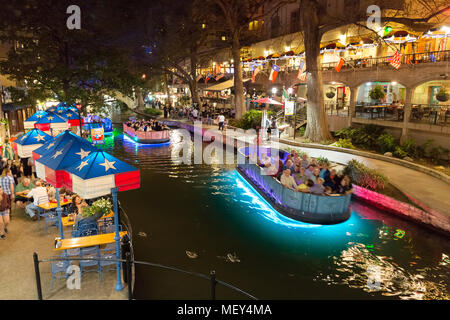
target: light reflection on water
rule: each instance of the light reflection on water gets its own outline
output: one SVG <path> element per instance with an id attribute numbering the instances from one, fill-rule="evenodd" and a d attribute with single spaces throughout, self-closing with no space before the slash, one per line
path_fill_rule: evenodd
<path id="1" fill-rule="evenodd" d="M 120 199 L 132 221 L 136 221 L 136 232 L 145 232 L 149 237 L 134 239 L 135 249 L 140 259 L 168 264 L 203 273 L 214 266 L 222 280 L 228 281 L 263 299 L 354 298 L 449 299 L 449 262 L 450 245 L 448 239 L 438 236 L 414 224 L 383 213 L 357 202 L 352 202 L 352 214 L 349 220 L 337 225 L 325 226 L 308 224 L 295 221 L 283 216 L 277 212 L 238 175 L 234 165 L 219 165 L 217 155 L 212 155 L 212 165 L 182 164 L 179 159 L 173 160 L 174 150 L 180 147 L 180 135 L 173 129 L 171 146 L 161 147 L 142 147 L 116 136 L 115 143 L 104 148 L 116 156 L 140 168 L 142 183 L 141 189 L 120 194 Z M 190 290 L 179 290 L 180 297 L 172 292 L 163 297 L 143 285 L 135 292 L 142 298 L 181 298 L 190 296 Z M 143 215 L 138 203 L 143 196 L 153 198 L 152 210 Z M 138 271 L 139 282 L 146 283 L 146 271 Z M 192 259 L 186 256 L 186 251 L 195 253 L 199 258 Z M 167 234 L 178 234 L 175 242 Z M 188 155 L 193 158 L 192 145 Z M 226 257 L 240 257 L 231 260 Z M 372 287 L 369 281 L 375 280 Z"/>

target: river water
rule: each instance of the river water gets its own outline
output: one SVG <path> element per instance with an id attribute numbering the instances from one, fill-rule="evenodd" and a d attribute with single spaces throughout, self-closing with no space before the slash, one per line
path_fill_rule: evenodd
<path id="1" fill-rule="evenodd" d="M 217 279 L 227 282 L 261 299 L 448 299 L 450 292 L 450 240 L 415 224 L 384 213 L 356 201 L 351 202 L 351 219 L 338 225 L 324 226 L 300 223 L 279 215 L 237 173 L 234 165 L 219 165 L 214 157 L 211 165 L 183 164 L 173 158 L 172 154 L 180 139 L 178 130 L 173 130 L 171 146 L 153 146 L 139 145 L 119 134 L 107 140 L 103 148 L 115 156 L 139 168 L 141 176 L 141 189 L 119 193 L 119 198 L 131 221 L 133 232 L 133 244 L 136 260 L 147 261 L 205 274 L 215 269 Z M 139 299 L 210 299 L 209 282 L 189 275 L 147 266 L 136 266 L 135 296 Z M 217 299 L 244 299 L 243 295 L 218 285 Z"/>

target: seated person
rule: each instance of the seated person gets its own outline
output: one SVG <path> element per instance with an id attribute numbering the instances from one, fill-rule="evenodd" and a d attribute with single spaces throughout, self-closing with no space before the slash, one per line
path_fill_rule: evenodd
<path id="1" fill-rule="evenodd" d="M 283 170 L 289 169 L 292 174 L 295 170 L 295 167 L 292 160 L 287 160 L 284 166 L 283 165 Z"/>
<path id="2" fill-rule="evenodd" d="M 347 195 L 353 193 L 353 190 L 352 185 L 348 176 L 343 177 L 343 178 L 338 186 L 337 191 L 340 194 Z"/>
<path id="3" fill-rule="evenodd" d="M 297 188 L 297 184 L 296 184 L 294 179 L 291 175 L 291 170 L 289 169 L 285 169 L 284 171 L 283 169 L 283 174 L 282 174 L 280 179 L 281 183 L 284 187 L 289 188 L 294 190 Z"/>
<path id="4" fill-rule="evenodd" d="M 320 178 L 326 179 L 324 178 L 330 174 L 330 171 L 328 167 L 328 164 L 324 162 L 320 163 L 319 162 L 320 174 Z"/>
<path id="5" fill-rule="evenodd" d="M 327 195 L 331 195 L 333 192 L 332 188 L 328 186 L 324 187 L 324 194 Z"/>
<path id="6" fill-rule="evenodd" d="M 310 191 L 311 193 L 320 195 L 324 194 L 324 189 L 323 182 L 324 184 L 324 179 L 320 178 L 318 178 L 316 183 L 310 188 Z"/>
<path id="7" fill-rule="evenodd" d="M 335 169 L 333 169 L 329 172 L 331 173 L 323 179 L 325 180 L 324 185 L 325 187 L 329 187 L 334 191 L 336 188 L 338 184 L 337 181 L 337 173 Z"/>
<path id="8" fill-rule="evenodd" d="M 301 166 L 305 168 L 305 169 L 309 167 L 309 163 L 308 158 L 306 154 L 304 154 L 301 161 Z"/>
<path id="9" fill-rule="evenodd" d="M 76 194 L 72 196 L 72 202 L 69 207 L 68 209 L 68 213 L 71 214 L 73 214 L 73 212 L 76 216 L 81 215 L 83 206 L 84 207 L 88 207 L 87 203 L 78 195 Z"/>
<path id="10" fill-rule="evenodd" d="M 31 183 L 30 179 L 25 177 L 23 177 L 20 183 L 16 186 L 15 191 L 16 195 L 15 196 L 15 202 L 17 206 L 21 208 L 25 208 L 25 202 L 29 201 L 29 199 L 28 198 L 23 196 L 17 195 L 17 193 L 22 192 L 28 193 L 30 191 L 35 187 L 33 183 Z"/>
<path id="11" fill-rule="evenodd" d="M 49 200 L 46 188 L 42 186 L 42 181 L 38 180 L 35 183 L 36 188 L 33 188 L 29 193 L 28 191 L 27 197 L 29 198 L 33 197 L 33 203 L 28 204 L 25 209 L 26 213 L 29 215 L 32 220 L 37 220 L 36 212 L 38 209 L 38 205 L 44 204 L 49 202 Z"/>
<path id="12" fill-rule="evenodd" d="M 307 182 L 308 178 L 305 173 L 305 169 L 306 170 L 304 167 L 300 167 L 299 170 L 299 172 L 294 173 L 294 178 L 297 184 L 300 185 Z"/>
<path id="13" fill-rule="evenodd" d="M 298 186 L 296 190 L 302 192 L 310 192 L 310 188 L 314 186 L 314 182 L 312 180 L 308 180 L 305 182 Z"/>
<path id="14" fill-rule="evenodd" d="M 309 178 L 310 179 L 316 184 L 317 183 L 317 179 L 320 178 L 320 169 L 317 167 L 316 166 L 312 172 L 312 173 L 307 174 L 309 173 L 305 171 L 305 173 Z"/>

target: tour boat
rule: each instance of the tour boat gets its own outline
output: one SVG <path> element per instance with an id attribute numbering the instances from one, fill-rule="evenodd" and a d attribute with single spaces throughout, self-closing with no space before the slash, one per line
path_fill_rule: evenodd
<path id="1" fill-rule="evenodd" d="M 252 146 L 238 149 L 241 159 L 238 163 L 237 168 L 238 173 L 277 211 L 281 214 L 292 219 L 303 222 L 317 224 L 336 224 L 347 220 L 350 216 L 350 206 L 351 194 L 347 195 L 318 195 L 310 193 L 300 192 L 282 186 L 278 180 L 271 176 L 264 174 L 264 169 L 257 164 L 250 160 L 252 155 L 256 152 L 258 157 L 264 152 L 270 157 L 271 149 L 260 147 L 258 153 Z M 278 150 L 281 161 L 286 159 L 289 153 L 283 150 Z"/>
<path id="2" fill-rule="evenodd" d="M 157 144 L 166 143 L 170 141 L 169 130 L 155 131 L 146 132 L 142 131 L 137 131 L 130 127 L 128 127 L 124 122 L 123 126 L 123 130 L 124 134 L 127 134 L 130 138 L 139 143 L 146 144 Z"/>

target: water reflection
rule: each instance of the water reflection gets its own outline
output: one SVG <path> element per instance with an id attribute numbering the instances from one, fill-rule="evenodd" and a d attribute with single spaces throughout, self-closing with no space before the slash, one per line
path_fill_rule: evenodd
<path id="1" fill-rule="evenodd" d="M 448 299 L 449 285 L 450 245 L 448 240 L 411 223 L 356 202 L 351 203 L 352 214 L 349 220 L 337 225 L 325 226 L 307 224 L 292 220 L 278 213 L 234 170 L 235 165 L 218 165 L 219 154 L 213 153 L 210 159 L 211 165 L 183 164 L 183 151 L 192 161 L 193 155 L 193 143 L 186 149 L 181 148 L 183 138 L 176 129 L 171 132 L 172 140 L 170 146 L 142 147 L 117 135 L 113 144 L 106 147 L 107 151 L 141 169 L 142 186 L 140 190 L 121 193 L 119 196 L 138 232 L 146 235 L 132 240 L 139 259 L 188 268 L 199 273 L 214 268 L 223 280 L 227 280 L 244 288 L 259 298 L 348 298 L 388 297 L 402 299 Z M 155 293 L 154 279 L 147 275 L 147 270 L 137 270 L 139 280 L 136 293 L 142 298 L 163 298 Z M 189 298 L 192 288 L 177 288 L 177 292 Z M 144 210 L 141 205 L 143 197 L 148 197 L 152 204 Z M 159 280 L 171 281 L 169 275 Z M 145 285 L 148 277 L 150 286 Z"/>

